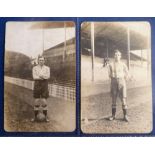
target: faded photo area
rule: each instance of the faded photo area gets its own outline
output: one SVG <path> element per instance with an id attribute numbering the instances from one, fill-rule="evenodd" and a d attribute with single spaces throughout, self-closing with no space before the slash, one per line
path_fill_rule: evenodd
<path id="1" fill-rule="evenodd" d="M 152 109 L 152 93 L 151 70 L 151 30 L 149 22 L 85 22 L 81 24 L 81 129 L 83 133 L 151 133 L 153 124 L 152 117 L 153 114 Z"/>
<path id="2" fill-rule="evenodd" d="M 75 122 L 76 114 L 75 116 L 76 106 L 75 92 L 76 78 L 76 58 L 75 26 L 74 22 L 68 21 L 44 22 L 7 22 L 6 25 L 5 48 L 5 59 L 4 78 L 5 82 L 4 87 L 4 129 L 8 132 L 71 132 L 75 130 Z"/>

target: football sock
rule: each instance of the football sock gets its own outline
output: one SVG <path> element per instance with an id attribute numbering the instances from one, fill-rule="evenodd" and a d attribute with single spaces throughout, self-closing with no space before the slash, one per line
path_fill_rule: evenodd
<path id="1" fill-rule="evenodd" d="M 47 110 L 43 110 L 43 113 L 46 117 L 47 115 Z"/>
<path id="2" fill-rule="evenodd" d="M 116 108 L 112 108 L 112 116 L 115 117 L 116 112 Z"/>

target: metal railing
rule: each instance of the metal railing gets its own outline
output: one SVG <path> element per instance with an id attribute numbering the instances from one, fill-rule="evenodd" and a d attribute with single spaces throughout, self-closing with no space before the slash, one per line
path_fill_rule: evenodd
<path id="1" fill-rule="evenodd" d="M 74 102 L 75 102 L 76 98 L 75 96 L 76 96 L 75 88 L 74 87 L 62 86 L 55 84 L 50 84 L 48 85 L 49 91 L 49 95 L 51 96 L 60 98 Z M 17 78 L 5 76 L 4 79 L 4 81 L 15 85 L 23 87 L 28 89 L 33 90 L 34 86 L 34 81 L 33 81 Z"/>

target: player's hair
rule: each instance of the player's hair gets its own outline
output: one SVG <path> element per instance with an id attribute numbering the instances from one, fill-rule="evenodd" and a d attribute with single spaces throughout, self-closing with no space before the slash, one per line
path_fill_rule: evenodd
<path id="1" fill-rule="evenodd" d="M 45 61 L 45 57 L 44 56 L 40 56 L 39 54 L 38 58 L 38 62 L 40 58 L 43 58 Z"/>
<path id="2" fill-rule="evenodd" d="M 121 55 L 123 54 L 117 49 L 115 50 L 114 51 L 115 54 L 118 53 Z"/>

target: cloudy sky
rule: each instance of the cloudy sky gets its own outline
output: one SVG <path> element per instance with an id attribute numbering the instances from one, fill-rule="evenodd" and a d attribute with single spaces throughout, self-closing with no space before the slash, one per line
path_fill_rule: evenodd
<path id="1" fill-rule="evenodd" d="M 43 41 L 44 43 L 44 50 L 45 50 L 54 46 L 64 41 L 65 36 L 64 29 L 65 28 L 49 29 L 44 29 L 44 36 L 43 34 L 43 30 L 41 29 L 31 29 L 31 27 L 37 22 L 8 22 L 6 25 L 6 32 L 5 49 L 8 50 L 22 53 L 28 56 L 30 56 L 34 58 L 38 56 L 38 54 L 42 54 L 43 50 Z M 72 38 L 75 37 L 75 28 L 67 28 L 66 33 L 67 34 L 66 37 L 67 40 Z"/>

